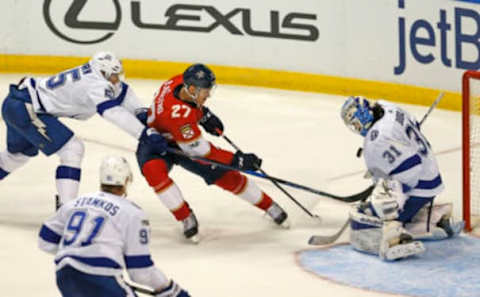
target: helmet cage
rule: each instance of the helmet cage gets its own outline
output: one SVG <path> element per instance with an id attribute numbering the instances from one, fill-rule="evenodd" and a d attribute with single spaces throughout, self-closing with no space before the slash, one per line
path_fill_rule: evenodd
<path id="1" fill-rule="evenodd" d="M 342 107 L 341 112 L 341 116 L 346 126 L 355 133 L 365 136 L 372 124 L 374 119 L 373 114 L 370 108 L 370 104 L 368 100 L 362 97 L 349 97 Z"/>

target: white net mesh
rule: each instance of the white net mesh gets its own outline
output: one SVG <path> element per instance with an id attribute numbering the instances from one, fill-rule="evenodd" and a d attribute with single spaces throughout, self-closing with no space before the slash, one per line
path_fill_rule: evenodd
<path id="1" fill-rule="evenodd" d="M 469 95 L 470 101 L 470 184 L 472 225 L 475 225 L 480 215 L 480 142 L 480 79 L 476 78 L 470 78 L 470 91 Z"/>

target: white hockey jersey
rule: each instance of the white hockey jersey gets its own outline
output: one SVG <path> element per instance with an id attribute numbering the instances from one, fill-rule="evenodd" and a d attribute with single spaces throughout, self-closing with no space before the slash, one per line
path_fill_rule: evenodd
<path id="1" fill-rule="evenodd" d="M 381 105 L 385 112 L 382 118 L 377 121 L 369 130 L 364 140 L 364 156 L 367 168 L 375 178 L 392 179 L 398 181 L 402 184 L 403 191 L 407 196 L 426 197 L 433 197 L 442 192 L 444 188 L 435 157 L 428 141 L 419 129 L 416 119 L 407 112 L 395 105 L 385 101 L 376 102 Z"/>
<path id="2" fill-rule="evenodd" d="M 134 116 L 134 111 L 138 108 L 142 108 L 140 101 L 128 85 L 122 82 L 115 86 L 103 77 L 101 73 L 92 68 L 88 62 L 81 66 L 67 70 L 51 77 L 38 79 L 30 77 L 25 78 L 19 88 L 27 88 L 32 99 L 32 104 L 36 113 L 46 113 L 58 117 L 67 117 L 82 120 L 86 120 L 98 113 L 124 130 L 133 136 L 138 139 L 144 127 Z M 105 112 L 114 110 L 117 107 L 123 107 L 113 112 L 114 114 L 109 115 Z"/>
<path id="3" fill-rule="evenodd" d="M 97 192 L 82 196 L 63 205 L 56 214 L 44 222 L 39 233 L 39 247 L 44 251 L 55 254 L 55 260 L 57 271 L 67 264 L 80 271 L 91 274 L 113 276 L 120 275 L 125 267 L 133 280 L 155 288 L 167 284 L 168 280 L 162 272 L 154 267 L 149 250 L 149 242 L 150 234 L 149 223 L 143 210 L 125 198 L 104 192 Z M 148 272 L 148 276 L 137 277 L 139 269 Z M 146 283 L 142 279 L 150 280 Z"/>

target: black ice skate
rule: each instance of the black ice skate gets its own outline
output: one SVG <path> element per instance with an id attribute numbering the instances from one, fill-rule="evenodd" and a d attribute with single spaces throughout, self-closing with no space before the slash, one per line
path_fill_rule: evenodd
<path id="1" fill-rule="evenodd" d="M 445 216 L 441 218 L 441 219 L 437 224 L 437 226 L 441 228 L 447 233 L 448 237 L 453 237 L 459 234 L 460 234 L 464 227 L 464 223 L 463 221 L 455 222 L 454 221 L 452 217 L 447 217 Z"/>
<path id="2" fill-rule="evenodd" d="M 287 220 L 288 215 L 287 214 L 276 202 L 272 202 L 272 204 L 266 211 L 267 214 L 273 219 L 276 224 L 285 228 L 289 228 L 289 224 Z"/>
<path id="3" fill-rule="evenodd" d="M 198 222 L 194 213 L 191 211 L 190 215 L 182 221 L 184 230 L 184 236 L 188 239 L 195 243 L 199 243 L 198 230 Z"/>

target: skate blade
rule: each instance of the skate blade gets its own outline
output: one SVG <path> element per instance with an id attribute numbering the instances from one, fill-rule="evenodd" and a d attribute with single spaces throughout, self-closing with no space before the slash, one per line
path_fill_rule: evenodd
<path id="1" fill-rule="evenodd" d="M 286 220 L 279 225 L 277 225 L 285 229 L 290 229 L 291 225 L 289 221 L 287 220 Z"/>
<path id="2" fill-rule="evenodd" d="M 187 240 L 194 244 L 199 244 L 200 242 L 200 236 L 197 234 L 189 238 L 187 238 Z"/>

